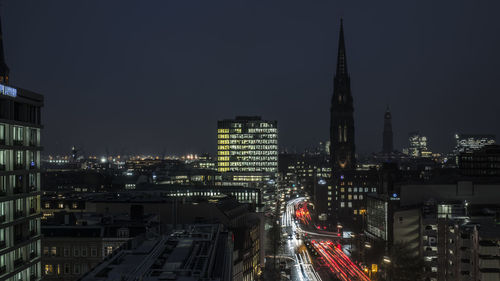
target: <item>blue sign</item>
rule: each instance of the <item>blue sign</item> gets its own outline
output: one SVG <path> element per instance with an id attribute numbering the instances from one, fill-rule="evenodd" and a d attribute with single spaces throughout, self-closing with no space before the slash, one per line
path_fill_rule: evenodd
<path id="1" fill-rule="evenodd" d="M 393 195 L 391 195 L 395 198 L 398 197 L 397 193 L 393 193 Z"/>
<path id="2" fill-rule="evenodd" d="M 0 84 L 0 93 L 1 95 L 5 95 L 13 97 L 17 97 L 17 89 Z"/>

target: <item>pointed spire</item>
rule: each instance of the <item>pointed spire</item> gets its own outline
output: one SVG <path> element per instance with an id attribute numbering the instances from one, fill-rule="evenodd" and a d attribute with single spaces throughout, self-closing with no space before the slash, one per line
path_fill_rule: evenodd
<path id="1" fill-rule="evenodd" d="M 9 77 L 9 68 L 6 63 L 5 60 L 3 42 L 3 35 L 1 23 L 1 16 L 0 19 L 0 83 L 8 83 Z"/>
<path id="2" fill-rule="evenodd" d="M 336 72 L 336 76 L 340 77 L 344 76 L 348 76 L 347 63 L 346 56 L 346 52 L 344 36 L 343 25 L 343 20 L 341 17 L 340 23 L 339 44 L 338 49 L 337 68 Z"/>

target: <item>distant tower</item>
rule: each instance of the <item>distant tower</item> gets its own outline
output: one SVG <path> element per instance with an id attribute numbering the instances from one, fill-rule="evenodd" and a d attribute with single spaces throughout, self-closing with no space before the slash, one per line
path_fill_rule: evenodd
<path id="1" fill-rule="evenodd" d="M 76 161 L 78 157 L 78 151 L 75 146 L 73 146 L 71 152 L 71 154 L 73 161 Z"/>
<path id="2" fill-rule="evenodd" d="M 0 83 L 7 84 L 8 84 L 9 76 L 9 68 L 6 63 L 5 60 L 3 42 L 3 36 L 1 24 L 1 17 L 0 19 Z"/>
<path id="3" fill-rule="evenodd" d="M 382 153 L 387 154 L 391 154 L 394 150 L 393 145 L 393 141 L 392 120 L 392 116 L 388 106 L 384 115 L 384 123 L 383 140 L 383 144 Z"/>
<path id="4" fill-rule="evenodd" d="M 334 81 L 333 94 L 331 104 L 331 112 L 330 135 L 331 146 L 330 153 L 334 173 L 340 170 L 355 170 L 355 150 L 354 127 L 354 119 L 353 115 L 354 111 L 350 85 L 350 79 L 347 68 L 346 53 L 343 28 L 343 22 L 341 18 L 338 51 L 337 66 Z"/>

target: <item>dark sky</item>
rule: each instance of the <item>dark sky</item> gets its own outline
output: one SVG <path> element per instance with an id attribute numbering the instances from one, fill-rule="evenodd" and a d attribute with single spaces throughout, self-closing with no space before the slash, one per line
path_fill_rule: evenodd
<path id="1" fill-rule="evenodd" d="M 430 138 L 431 150 L 449 151 L 454 132 L 500 134 L 500 16 L 500 0 L 402 0 L 378 1 L 243 0 L 153 1 L 103 0 L 69 1 L 7 0 L 3 2 L 2 15 L 6 60 L 11 69 L 11 84 L 45 94 L 44 122 L 45 129 L 43 142 L 47 152 L 66 153 L 74 143 L 88 152 L 102 154 L 108 146 L 110 153 L 153 152 L 181 153 L 215 151 L 216 121 L 238 115 L 261 115 L 265 118 L 279 120 L 280 145 L 302 149 L 329 137 L 329 108 L 336 57 L 339 19 L 344 16 L 348 62 L 355 104 L 357 150 L 363 153 L 380 150 L 385 105 L 392 107 L 396 148 L 403 148 L 410 131 L 419 130 Z"/>

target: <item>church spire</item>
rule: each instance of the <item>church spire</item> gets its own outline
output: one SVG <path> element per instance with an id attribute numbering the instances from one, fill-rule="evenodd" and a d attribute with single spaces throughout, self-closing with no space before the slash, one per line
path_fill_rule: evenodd
<path id="1" fill-rule="evenodd" d="M 337 65 L 336 76 L 340 77 L 344 77 L 348 76 L 347 65 L 346 56 L 346 52 L 344 36 L 343 25 L 343 18 L 342 20 L 341 18 L 340 23 L 339 43 L 338 50 Z"/>
<path id="2" fill-rule="evenodd" d="M 9 68 L 6 63 L 5 60 L 4 52 L 3 39 L 3 35 L 1 21 L 1 16 L 0 19 L 0 83 L 4 83 L 7 84 L 9 79 Z"/>
<path id="3" fill-rule="evenodd" d="M 332 101 L 330 110 L 331 114 L 330 129 L 330 147 L 331 161 L 333 165 L 332 169 L 336 173 L 343 170 L 355 170 L 356 166 L 355 151 L 355 143 L 353 107 L 353 101 L 350 84 L 350 78 L 347 71 L 346 52 L 344 38 L 343 23 L 341 19 L 340 29 L 338 51 L 337 66 L 336 73 L 333 80 L 333 90 Z"/>

